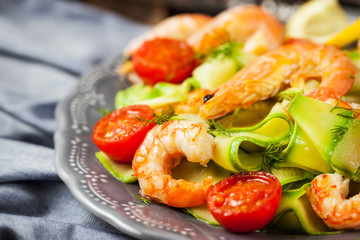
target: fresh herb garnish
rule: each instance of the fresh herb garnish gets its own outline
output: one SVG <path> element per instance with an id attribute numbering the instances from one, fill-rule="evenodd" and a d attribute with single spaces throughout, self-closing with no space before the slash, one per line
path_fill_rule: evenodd
<path id="1" fill-rule="evenodd" d="M 283 150 L 284 149 L 280 146 L 276 144 L 269 144 L 266 148 L 262 153 L 262 170 L 264 170 L 268 172 L 271 172 L 271 169 L 274 163 L 274 161 L 282 161 L 282 157 L 281 154 Z"/>
<path id="2" fill-rule="evenodd" d="M 341 126 L 337 125 L 332 129 L 331 128 L 332 134 L 334 137 L 336 142 L 339 142 L 347 131 L 348 131 L 348 128 L 346 127 Z"/>
<path id="3" fill-rule="evenodd" d="M 341 102 L 341 99 L 339 99 L 335 106 L 329 111 L 332 112 L 336 110 L 345 110 L 351 112 L 351 115 L 341 114 L 343 113 L 339 113 L 336 115 L 341 116 L 347 118 L 353 118 L 353 119 L 357 118 L 360 114 L 360 110 L 358 109 L 351 108 L 339 107 L 339 103 Z"/>
<path id="4" fill-rule="evenodd" d="M 215 49 L 208 55 L 207 60 L 210 61 L 219 57 L 224 58 L 228 57 L 232 57 L 241 46 L 241 43 L 237 42 L 228 42 Z"/>
<path id="5" fill-rule="evenodd" d="M 139 199 L 147 205 L 149 205 L 151 202 L 151 200 L 146 199 L 142 197 L 136 196 L 138 195 L 134 195 L 132 196 Z"/>
<path id="6" fill-rule="evenodd" d="M 146 122 L 145 126 L 147 127 L 151 124 L 149 123 L 162 124 L 170 120 L 171 117 L 177 116 L 175 113 L 173 108 L 172 108 L 168 110 L 165 110 L 163 109 L 160 115 L 158 115 L 155 113 L 152 115 L 154 116 L 153 118 L 149 120 L 150 119 L 142 119 L 136 116 L 137 119 L 141 121 Z"/>
<path id="7" fill-rule="evenodd" d="M 209 120 L 208 121 L 209 126 L 208 133 L 212 134 L 216 132 L 219 132 L 223 134 L 224 135 L 228 135 L 226 136 L 231 137 L 230 131 L 224 127 L 223 123 L 220 124 L 215 121 L 216 120 L 211 119 Z"/>

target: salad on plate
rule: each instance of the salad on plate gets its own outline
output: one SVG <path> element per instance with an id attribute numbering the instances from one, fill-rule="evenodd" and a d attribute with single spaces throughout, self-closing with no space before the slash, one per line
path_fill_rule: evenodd
<path id="1" fill-rule="evenodd" d="M 116 108 L 106 112 L 93 128 L 92 139 L 99 150 L 96 155 L 101 164 L 122 183 L 138 183 L 140 187 L 139 198 L 157 204 L 163 204 L 184 210 L 198 219 L 213 225 L 220 225 L 233 232 L 245 233 L 256 231 L 284 233 L 331 234 L 355 230 L 360 227 L 360 149 L 360 74 L 360 19 L 351 22 L 337 1 L 314 0 L 303 4 L 287 22 L 283 23 L 265 9 L 254 5 L 234 6 L 213 17 L 202 14 L 182 14 L 169 17 L 129 43 L 124 52 L 124 60 L 118 70 L 119 74 L 125 75 L 132 85 L 126 89 L 118 91 L 114 100 Z M 323 10 L 340 15 L 341 20 L 331 28 L 318 30 L 314 33 L 315 26 L 322 26 L 330 19 Z"/>

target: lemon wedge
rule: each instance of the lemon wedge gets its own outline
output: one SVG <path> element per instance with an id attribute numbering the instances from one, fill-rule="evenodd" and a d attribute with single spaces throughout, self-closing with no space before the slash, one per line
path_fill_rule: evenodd
<path id="1" fill-rule="evenodd" d="M 347 15 L 345 11 L 337 0 L 310 0 L 299 7 L 288 20 L 286 24 L 286 38 L 299 38 L 308 39 L 314 42 L 322 44 L 326 43 L 331 39 L 340 31 L 345 28 L 349 25 L 349 20 Z"/>
<path id="2" fill-rule="evenodd" d="M 329 45 L 333 45 L 339 47 L 343 47 L 355 41 L 360 38 L 360 16 L 358 19 L 342 30 L 335 35 L 327 41 L 328 46 Z"/>

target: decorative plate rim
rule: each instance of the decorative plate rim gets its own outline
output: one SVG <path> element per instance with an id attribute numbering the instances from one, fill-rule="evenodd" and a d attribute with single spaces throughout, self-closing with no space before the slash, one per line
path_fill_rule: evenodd
<path id="1" fill-rule="evenodd" d="M 108 106 L 110 101 L 112 106 L 114 94 L 118 89 L 113 89 L 113 93 L 111 97 L 107 96 L 97 91 L 96 84 L 101 83 L 101 78 L 105 79 L 110 78 L 124 87 L 130 84 L 116 73 L 116 67 L 121 63 L 122 57 L 120 56 L 100 65 L 87 74 L 80 78 L 72 92 L 62 101 L 57 105 L 55 114 L 57 123 L 57 129 L 54 136 L 55 146 L 55 165 L 57 173 L 70 190 L 73 196 L 86 208 L 100 218 L 104 220 L 127 235 L 140 239 L 144 238 L 149 239 L 177 239 L 184 240 L 193 239 L 195 234 L 191 228 L 182 229 L 178 226 L 158 221 L 147 220 L 143 215 L 141 221 L 137 218 L 133 219 L 129 219 L 114 211 L 109 210 L 119 208 L 125 209 L 125 214 L 129 215 L 134 214 L 141 208 L 146 209 L 148 206 L 139 204 L 133 199 L 126 202 L 114 202 L 110 199 L 97 188 L 98 182 L 104 183 L 110 181 L 115 181 L 119 185 L 134 187 L 132 184 L 125 184 L 118 181 L 97 162 L 97 167 L 99 171 L 95 171 L 91 168 L 87 168 L 87 161 L 89 157 L 95 158 L 94 153 L 87 154 L 87 150 L 90 149 L 92 144 L 90 135 L 93 124 L 88 121 L 87 117 L 90 106 L 94 108 L 99 105 Z M 139 224 L 150 226 L 148 228 L 143 227 Z M 165 205 L 160 206 L 154 204 L 155 206 L 165 208 Z M 159 232 L 153 230 L 159 230 Z"/>

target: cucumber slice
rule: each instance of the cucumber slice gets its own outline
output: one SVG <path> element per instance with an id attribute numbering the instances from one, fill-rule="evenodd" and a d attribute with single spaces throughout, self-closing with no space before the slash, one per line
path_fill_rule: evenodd
<path id="1" fill-rule="evenodd" d="M 360 121 L 354 118 L 349 125 L 346 132 L 343 136 L 340 142 L 337 144 L 331 157 L 331 164 L 334 169 L 339 173 L 346 176 L 350 177 L 353 181 L 360 181 L 360 174 L 359 170 L 360 166 Z"/>
<path id="2" fill-rule="evenodd" d="M 274 218 L 270 224 L 263 230 L 270 231 L 278 232 L 285 228 L 280 223 L 285 223 L 298 229 L 297 225 L 299 222 L 304 232 L 312 235 L 331 234 L 340 233 L 340 231 L 331 231 L 322 220 L 322 219 L 318 217 L 312 208 L 309 200 L 306 195 L 306 189 L 310 187 L 310 183 L 306 183 L 301 188 L 284 191 L 282 193 L 282 197 L 280 202 L 279 207 Z M 296 217 L 298 221 L 297 223 L 295 218 L 287 218 L 293 222 L 280 221 L 280 219 L 287 215 L 291 211 Z"/>
<path id="3" fill-rule="evenodd" d="M 206 167 L 203 166 L 198 163 L 188 162 L 190 161 L 184 160 L 179 164 L 179 165 L 172 169 L 172 175 L 174 179 L 184 179 L 184 180 L 193 182 L 202 183 L 206 177 L 211 176 L 213 179 L 213 183 L 215 183 L 226 177 L 230 176 L 232 173 L 229 171 L 221 167 L 214 162 L 213 161 L 209 161 Z"/>
<path id="4" fill-rule="evenodd" d="M 149 86 L 144 84 L 136 84 L 129 87 L 125 89 L 118 91 L 115 96 L 114 103 L 116 109 L 129 105 L 134 104 L 143 104 L 148 105 L 153 108 L 164 106 L 185 100 L 187 97 L 189 92 L 200 87 L 194 78 L 189 78 L 180 84 L 174 84 L 166 82 L 159 82 L 153 86 Z"/>
<path id="5" fill-rule="evenodd" d="M 334 109 L 334 106 L 330 104 L 301 95 L 297 95 L 290 104 L 288 111 L 298 125 L 310 139 L 321 156 L 330 164 L 331 155 L 335 147 L 339 140 L 332 132 L 331 130 L 338 126 L 345 127 L 349 124 L 349 117 L 353 114 L 347 110 L 339 108 Z"/>
<path id="6" fill-rule="evenodd" d="M 300 168 L 315 174 L 333 172 L 333 170 L 328 162 L 326 162 L 314 145 L 310 138 L 306 135 L 304 131 L 295 124 L 295 128 L 289 144 L 283 153 L 283 161 L 275 163 L 275 167 L 295 167 Z"/>
<path id="7" fill-rule="evenodd" d="M 144 84 L 135 84 L 123 90 L 118 91 L 115 96 L 114 101 L 115 109 L 118 109 L 128 105 L 130 105 L 140 101 L 145 100 L 152 90 L 152 87 Z"/>
<path id="8" fill-rule="evenodd" d="M 232 58 L 219 57 L 210 61 L 206 61 L 198 67 L 193 71 L 193 76 L 199 83 L 201 88 L 209 89 L 213 90 L 232 77 L 237 72 L 239 68 L 236 60 Z"/>
<path id="9" fill-rule="evenodd" d="M 211 225 L 215 225 L 220 226 L 221 224 L 214 218 L 212 214 L 208 208 L 207 204 L 205 204 L 203 205 L 194 207 L 190 207 L 185 209 L 187 213 L 191 215 L 197 219 L 205 222 Z"/>
<path id="10" fill-rule="evenodd" d="M 274 145 L 281 147 L 286 146 L 289 141 L 291 132 L 293 131 L 293 124 L 280 104 L 276 104 L 265 119 L 254 126 L 246 128 L 233 128 L 229 129 L 230 137 L 220 132 L 215 134 L 215 138 L 214 161 L 221 166 L 233 172 L 246 171 L 253 171 L 260 170 L 263 166 L 263 153 L 267 147 Z"/>
<path id="11" fill-rule="evenodd" d="M 192 72 L 193 78 L 197 80 L 201 88 L 209 89 L 213 90 L 232 77 L 243 67 L 255 60 L 258 57 L 254 54 L 245 52 L 242 49 L 242 44 L 235 42 L 227 42 L 214 49 L 207 57 L 204 62 L 200 65 Z"/>
<path id="12" fill-rule="evenodd" d="M 297 217 L 294 213 L 293 211 L 290 211 L 285 213 L 274 223 L 271 226 L 267 231 L 274 233 L 281 234 L 292 234 L 290 235 L 299 234 L 304 234 L 304 230 L 301 225 Z"/>
<path id="13" fill-rule="evenodd" d="M 235 110 L 232 114 L 229 114 L 218 120 L 218 122 L 228 128 L 239 128 L 250 127 L 255 125 L 262 121 L 270 112 L 271 110 L 274 106 L 276 102 L 275 99 L 268 99 L 268 100 L 257 102 L 253 104 L 246 108 L 239 108 Z"/>
<path id="14" fill-rule="evenodd" d="M 281 184 L 283 186 L 287 184 L 296 182 L 307 179 L 310 180 L 312 180 L 313 179 L 315 175 L 309 172 L 299 168 L 291 167 L 283 167 L 281 168 L 275 168 L 271 169 L 271 173 L 277 177 Z"/>
<path id="15" fill-rule="evenodd" d="M 262 121 L 255 125 L 250 127 L 238 128 L 231 128 L 229 133 L 251 132 L 266 136 L 267 137 L 277 139 L 281 139 L 286 136 L 290 137 L 291 133 L 293 130 L 293 124 L 286 112 L 280 103 L 278 103 L 273 106 L 268 114 Z"/>
<path id="16" fill-rule="evenodd" d="M 132 183 L 137 181 L 137 177 L 133 175 L 132 165 L 130 164 L 122 163 L 111 160 L 105 153 L 101 152 L 96 152 L 95 154 L 98 159 L 105 169 L 106 169 L 117 179 L 122 182 L 127 183 Z"/>

